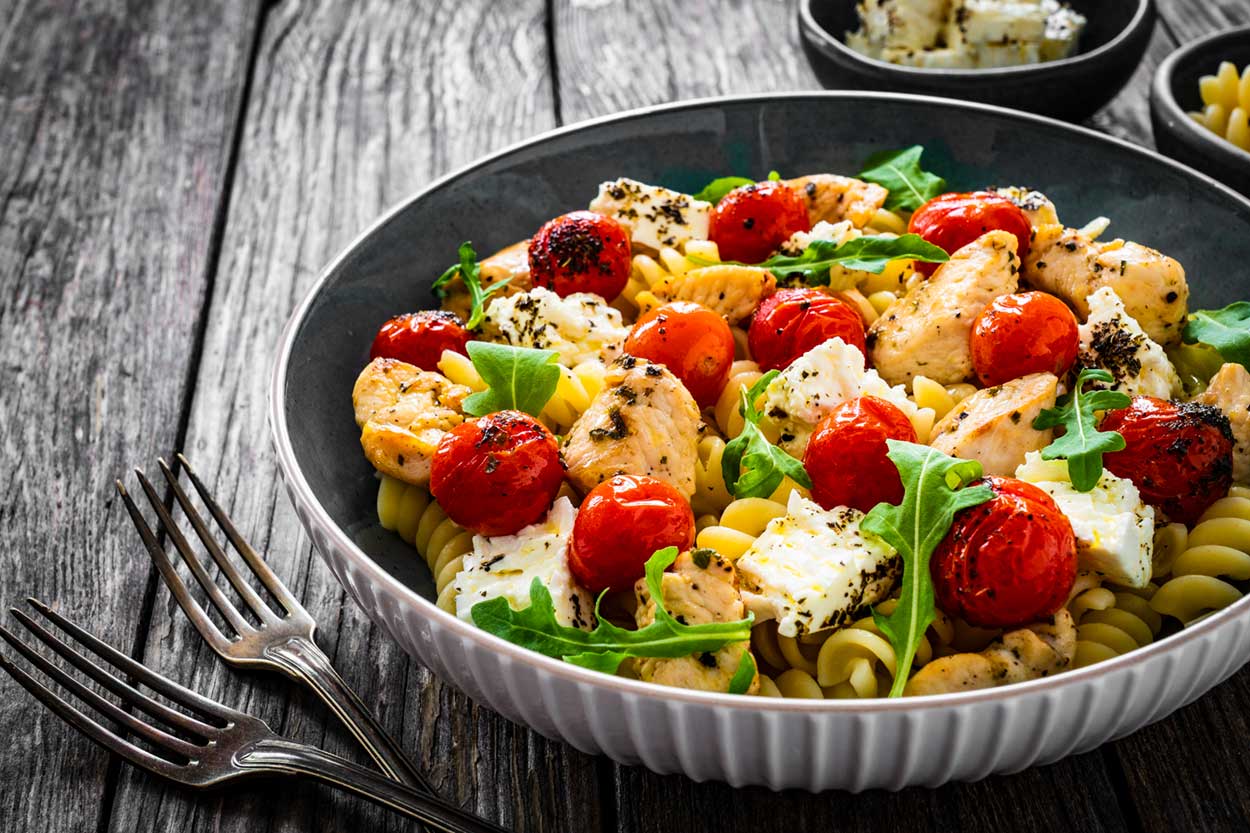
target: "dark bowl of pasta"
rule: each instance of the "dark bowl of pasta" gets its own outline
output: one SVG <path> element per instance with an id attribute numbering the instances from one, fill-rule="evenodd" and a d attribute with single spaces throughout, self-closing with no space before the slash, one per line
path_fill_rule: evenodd
<path id="1" fill-rule="evenodd" d="M 1215 330 L 1241 327 L 1235 302 L 1250 295 L 1240 251 L 1209 239 L 1250 239 L 1250 200 L 1147 149 L 1057 121 L 985 105 L 888 93 L 824 92 L 713 99 L 662 106 L 574 125 L 500 151 L 429 185 L 384 215 L 330 264 L 285 328 L 271 388 L 270 423 L 288 494 L 319 553 L 361 609 L 410 654 L 485 706 L 581 750 L 701 780 L 815 790 L 935 785 L 1048 763 L 1134 731 L 1196 698 L 1250 659 L 1250 606 L 1240 599 L 1250 572 L 1250 496 L 1232 439 L 1247 427 L 1220 415 L 1222 392 L 1245 368 L 1218 360 Z M 590 444 L 623 442 L 632 412 L 666 391 L 685 391 L 663 363 L 619 355 L 609 361 L 554 358 L 550 387 L 535 403 L 521 384 L 505 395 L 484 335 L 531 292 L 557 304 L 556 292 L 493 287 L 495 266 L 531 262 L 516 282 L 539 281 L 541 227 L 593 200 L 638 196 L 629 183 L 652 183 L 642 200 L 675 192 L 677 213 L 730 198 L 752 201 L 787 187 L 838 222 L 813 223 L 798 248 L 751 268 L 728 256 L 730 238 L 671 226 L 672 213 L 617 210 L 635 245 L 621 297 L 586 303 L 571 325 L 644 317 L 647 305 L 697 278 L 754 275 L 766 286 L 746 312 L 732 313 L 714 294 L 701 301 L 734 320 L 729 383 L 773 395 L 773 384 L 800 384 L 791 368 L 855 356 L 856 391 L 895 403 L 907 441 L 891 445 L 907 496 L 924 481 L 901 461 L 946 431 L 961 442 L 942 454 L 945 525 L 964 524 L 967 536 L 933 554 L 935 566 L 963 558 L 977 527 L 962 508 L 982 504 L 1013 524 L 1012 499 L 1066 514 L 1047 534 L 1049 594 L 1021 628 L 935 571 L 938 614 L 928 622 L 899 612 L 929 580 L 898 540 L 852 598 L 825 588 L 823 617 L 745 594 L 750 570 L 766 574 L 761 540 L 780 537 L 799 564 L 795 530 L 816 537 L 875 529 L 899 498 L 884 494 L 871 512 L 825 513 L 786 445 L 797 439 L 768 420 L 802 420 L 800 402 L 785 415 L 735 391 L 688 405 L 699 434 L 688 450 L 659 439 L 632 449 L 657 477 L 691 454 L 689 542 L 636 566 L 637 593 L 608 594 L 593 632 L 590 596 L 570 609 L 569 586 L 621 588 L 587 567 L 576 529 L 568 565 L 529 585 L 531 607 L 510 606 L 489 569 L 541 546 L 568 547 L 565 520 L 589 511 L 577 423 L 602 404 Z M 1137 507 L 1119 533 L 1141 544 L 1131 558 L 1076 570 L 1071 554 L 1085 532 L 1075 451 L 1010 461 L 1023 487 L 975 479 L 1003 464 L 965 432 L 1013 383 L 946 382 L 932 365 L 952 351 L 931 342 L 928 355 L 890 356 L 888 321 L 904 297 L 937 308 L 956 294 L 933 290 L 955 275 L 995 274 L 1064 296 L 1046 274 L 1077 255 L 1102 288 L 1072 303 L 1083 328 L 1123 326 L 1134 351 L 1137 391 L 1173 389 L 1152 407 L 1189 433 L 1175 467 L 1200 468 L 1209 501 L 1131 488 L 1131 466 L 1164 465 L 1138 449 L 1133 409 L 1117 417 L 1132 457 L 1107 449 L 1102 477 Z M 778 283 L 796 273 L 860 311 L 869 336 L 831 338 L 769 375 L 751 321 L 806 314 L 812 306 L 785 307 Z M 549 482 L 548 515 L 510 538 L 487 477 L 503 458 L 448 473 L 440 455 L 468 455 L 520 436 L 537 461 L 557 433 L 566 470 Z M 465 307 L 437 325 L 486 310 L 467 355 L 447 349 L 430 372 L 377 353 L 377 328 L 399 312 L 453 306 L 458 279 Z M 950 191 L 1026 222 L 1020 235 L 992 230 L 948 254 L 914 234 L 924 198 Z M 687 570 L 719 570 L 742 581 L 729 591 L 735 615 L 687 620 L 671 590 Z M 1109 408 L 1113 390 L 1085 391 L 1088 367 L 1065 402 L 1052 372 L 1029 375 L 1061 437 L 1083 432 L 1074 413 Z M 433 441 L 396 417 L 415 390 L 442 408 Z M 640 650 L 648 626 L 696 647 L 679 653 Z M 526 641 L 515 633 L 528 627 L 584 646 L 576 651 Z M 641 534 L 610 514 L 596 527 L 598 540 Z M 749 463 L 723 461 L 737 438 L 752 432 Z M 1000 414 L 1007 429 L 1046 424 L 1017 410 Z M 450 270 L 461 241 L 504 260 L 463 258 Z M 624 596 L 639 628 L 621 626 L 611 605 Z M 1161 300 L 1132 296 L 1129 280 L 1164 288 Z M 710 179 L 743 175 L 706 201 Z M 751 492 L 777 466 L 776 491 Z M 730 690 L 701 690 L 696 680 L 720 679 Z M 638 241 L 654 232 L 657 251 L 643 252 Z M 891 630 L 900 621 L 917 629 L 910 639 Z M 826 186 L 850 197 L 818 201 Z M 361 417 L 368 396 L 387 400 Z"/>

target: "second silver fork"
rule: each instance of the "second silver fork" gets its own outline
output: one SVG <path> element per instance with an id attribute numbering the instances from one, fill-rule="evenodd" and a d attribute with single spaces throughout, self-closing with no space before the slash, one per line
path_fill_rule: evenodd
<path id="1" fill-rule="evenodd" d="M 211 557 L 258 623 L 252 624 L 223 593 L 166 508 L 155 488 L 140 469 L 134 471 L 164 530 L 207 597 L 234 633 L 232 637 L 222 632 L 191 594 L 152 530 L 120 480 L 115 483 L 128 512 L 165 584 L 206 642 L 224 661 L 239 668 L 274 670 L 312 689 L 346 726 L 388 777 L 433 795 L 431 784 L 417 771 L 358 696 L 336 672 L 327 656 L 314 643 L 315 621 L 272 570 L 239 533 L 230 519 L 217 503 L 181 453 L 176 457 L 207 509 L 250 571 L 286 612 L 280 617 L 255 591 L 215 539 L 164 458 L 157 461 L 180 507 Z"/>

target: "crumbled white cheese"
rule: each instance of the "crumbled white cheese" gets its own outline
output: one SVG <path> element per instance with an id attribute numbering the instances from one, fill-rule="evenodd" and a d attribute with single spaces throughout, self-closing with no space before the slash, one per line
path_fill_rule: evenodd
<path id="1" fill-rule="evenodd" d="M 655 251 L 665 247 L 681 248 L 688 240 L 707 240 L 709 232 L 712 204 L 666 188 L 649 185 L 625 177 L 615 181 L 602 183 L 598 195 L 590 204 L 590 210 L 614 218 L 628 229 L 633 243 Z"/>
<path id="2" fill-rule="evenodd" d="M 478 603 L 496 597 L 505 597 L 511 607 L 518 610 L 529 606 L 531 584 L 536 577 L 550 591 L 557 619 L 561 624 L 590 629 L 593 616 L 593 601 L 587 592 L 576 584 L 568 567 L 567 548 L 577 511 L 567 497 L 556 500 L 544 520 L 521 529 L 514 535 L 487 537 L 473 536 L 473 551 L 464 557 L 464 566 L 454 580 L 457 617 L 472 622 L 471 608 Z"/>
<path id="3" fill-rule="evenodd" d="M 1180 379 L 1162 347 L 1148 337 L 1137 321 L 1127 314 L 1124 304 L 1113 288 L 1105 286 L 1088 296 L 1089 314 L 1086 323 L 1080 326 L 1080 349 L 1077 366 L 1107 369 L 1116 380 L 1108 387 L 1133 395 L 1142 395 L 1167 399 L 1181 392 Z"/>
<path id="4" fill-rule="evenodd" d="M 630 329 L 623 324 L 621 313 L 607 304 L 601 296 L 591 293 L 574 293 L 563 297 L 541 286 L 525 292 L 493 299 L 488 304 L 483 322 L 483 333 L 488 339 L 518 346 L 555 350 L 561 363 L 571 367 L 591 359 L 610 360 L 616 356 Z"/>
<path id="5" fill-rule="evenodd" d="M 1104 470 L 1098 483 L 1090 492 L 1079 492 L 1071 485 L 1067 462 L 1062 460 L 1043 461 L 1039 452 L 1030 452 L 1016 471 L 1016 477 L 1039 487 L 1050 495 L 1071 523 L 1077 543 L 1079 569 L 1093 571 L 1120 585 L 1137 588 L 1145 587 L 1151 578 L 1155 519 L 1154 508 L 1143 503 L 1138 490 L 1132 481 Z"/>
<path id="6" fill-rule="evenodd" d="M 1036 63 L 1068 57 L 1074 52 L 1087 19 L 1058 0 L 861 0 L 857 7 L 861 24 L 859 31 L 846 33 L 847 45 L 863 54 L 893 63 L 924 68 L 986 68 Z"/>
<path id="7" fill-rule="evenodd" d="M 862 236 L 863 232 L 855 227 L 851 221 L 846 220 L 833 224 L 823 220 L 818 222 L 808 231 L 795 231 L 790 238 L 781 245 L 780 250 L 783 254 L 794 256 L 802 253 L 814 240 L 830 240 L 839 245 Z"/>
<path id="8" fill-rule="evenodd" d="M 908 397 L 903 386 L 892 386 L 880 377 L 875 369 L 865 369 L 864 355 L 855 346 L 846 344 L 841 338 L 833 338 L 822 343 L 796 359 L 767 385 L 761 410 L 767 423 L 780 432 L 779 446 L 794 456 L 801 458 L 817 422 L 844 401 L 862 396 L 874 396 L 896 405 L 915 425 L 918 420 L 918 408 Z"/>
<path id="9" fill-rule="evenodd" d="M 827 511 L 797 492 L 791 492 L 786 515 L 773 520 L 736 563 L 744 602 L 759 620 L 776 619 L 781 635 L 793 636 L 846 625 L 859 610 L 884 598 L 891 590 L 902 568 L 896 553 L 887 543 L 859 528 L 865 514 L 851 507 L 838 507 Z"/>

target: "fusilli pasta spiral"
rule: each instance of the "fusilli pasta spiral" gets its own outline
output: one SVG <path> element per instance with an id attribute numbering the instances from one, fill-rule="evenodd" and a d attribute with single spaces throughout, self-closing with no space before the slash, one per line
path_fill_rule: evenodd
<path id="1" fill-rule="evenodd" d="M 472 534 L 451 520 L 425 489 L 382 475 L 377 498 L 377 511 L 380 524 L 387 530 L 394 531 L 405 541 L 412 544 L 428 565 L 434 578 L 438 607 L 455 614 L 454 578 L 461 570 L 464 556 L 472 550 Z"/>
<path id="2" fill-rule="evenodd" d="M 590 360 L 581 363 L 571 368 L 564 365 L 558 365 L 561 374 L 555 392 L 543 408 L 540 418 L 554 433 L 566 433 L 605 385 L 606 368 L 602 361 Z M 467 386 L 474 391 L 484 390 L 486 386 L 470 359 L 465 355 L 445 350 L 438 364 L 439 369 L 450 381 Z"/>
<path id="3" fill-rule="evenodd" d="M 1172 563 L 1161 566 L 1169 568 L 1169 576 L 1150 601 L 1152 609 L 1187 626 L 1228 606 L 1242 597 L 1242 591 L 1230 581 L 1250 581 L 1250 489 L 1234 485 L 1228 496 L 1216 502 L 1199 519 L 1198 523 L 1184 535 L 1184 527 L 1173 523 L 1159 531 L 1156 541 L 1165 535 L 1170 539 L 1165 545 Z"/>

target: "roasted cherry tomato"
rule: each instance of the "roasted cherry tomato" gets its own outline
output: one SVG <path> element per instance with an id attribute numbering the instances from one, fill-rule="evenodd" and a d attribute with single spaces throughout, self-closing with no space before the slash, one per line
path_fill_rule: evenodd
<path id="1" fill-rule="evenodd" d="M 811 496 L 825 509 L 848 505 L 866 513 L 879 503 L 899 504 L 905 494 L 897 468 L 887 456 L 887 439 L 916 442 L 916 433 L 910 421 L 898 407 L 882 399 L 866 396 L 843 402 L 818 422 L 802 460 L 812 482 Z"/>
<path id="2" fill-rule="evenodd" d="M 861 315 L 852 305 L 814 289 L 781 289 L 764 300 L 756 311 L 748 332 L 748 344 L 752 357 L 763 370 L 782 369 L 807 351 L 829 339 L 836 337 L 866 353 L 865 328 Z"/>
<path id="3" fill-rule="evenodd" d="M 1049 617 L 1065 604 L 1075 579 L 1077 560 L 1074 531 L 1051 497 L 1036 486 L 1019 480 L 990 476 L 983 480 L 996 494 L 990 501 L 958 512 L 946 537 L 933 554 L 931 568 L 938 608 L 981 628 L 1014 628 Z"/>
<path id="4" fill-rule="evenodd" d="M 674 487 L 663 481 L 645 476 L 619 475 L 598 485 L 587 494 L 576 516 L 568 557 L 570 570 L 580 585 L 594 593 L 607 589 L 619 591 L 633 589 L 635 581 L 643 576 L 645 563 L 656 551 L 671 546 L 684 550 L 694 545 L 695 521 L 690 505 Z"/>
<path id="5" fill-rule="evenodd" d="M 398 316 L 387 321 L 379 330 L 372 345 L 370 358 L 392 358 L 414 365 L 424 370 L 436 371 L 438 362 L 446 349 L 465 355 L 469 334 L 458 315 L 448 311 L 422 311 Z"/>
<path id="6" fill-rule="evenodd" d="M 737 188 L 725 195 L 716 205 L 712 213 L 709 236 L 717 245 L 721 259 L 752 263 L 758 263 L 765 260 L 797 231 L 809 231 L 811 227 L 806 206 L 801 196 L 790 187 L 779 182 L 766 181 Z"/>
<path id="7" fill-rule="evenodd" d="M 970 342 L 973 362 L 978 377 L 984 386 L 994 386 L 1034 373 L 1047 372 L 1060 376 L 1066 374 L 1076 359 L 1079 345 L 1078 322 L 1067 305 L 1054 296 L 1039 291 L 1001 296 L 989 304 L 974 321 Z"/>
<path id="8" fill-rule="evenodd" d="M 430 491 L 451 520 L 476 533 L 487 536 L 512 534 L 543 517 L 559 490 L 564 474 L 555 438 L 542 424 L 527 414 L 516 411 L 501 411 L 460 425 L 447 433 L 437 447 L 432 463 Z"/>
<path id="9" fill-rule="evenodd" d="M 734 340 L 728 324 L 721 316 L 697 303 L 678 301 L 661 306 L 641 316 L 625 340 L 623 349 L 626 353 L 664 365 L 679 378 L 701 407 L 709 406 L 716 401 L 727 381 L 734 354 Z"/>
<path id="10" fill-rule="evenodd" d="M 1112 473 L 1132 480 L 1139 490 L 1144 501 L 1159 508 L 1173 521 L 1191 524 L 1218 499 L 1225 496 L 1231 484 L 1233 439 L 1228 418 L 1213 406 L 1194 403 L 1176 403 L 1145 396 L 1135 396 L 1128 408 L 1108 412 L 1099 427 L 1102 431 L 1118 431 L 1125 439 L 1125 449 L 1104 455 L 1103 464 Z"/>
<path id="11" fill-rule="evenodd" d="M 630 275 L 631 257 L 630 237 L 625 227 L 611 218 L 591 211 L 581 210 L 562 215 L 544 224 L 529 242 L 528 256 L 533 284 L 552 290 L 562 297 L 579 292 L 591 292 L 612 301 L 624 288 Z"/>
<path id="12" fill-rule="evenodd" d="M 1029 252 L 1032 228 L 1026 214 L 1008 198 L 992 192 L 944 193 L 924 204 L 911 217 L 908 230 L 951 254 L 991 230 L 1005 230 L 1015 235 L 1018 243 L 1017 255 L 1021 261 Z M 937 264 L 916 263 L 917 270 L 929 276 L 936 270 Z"/>

